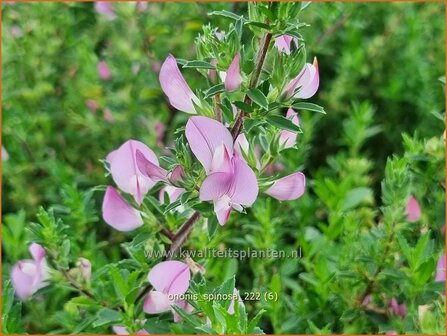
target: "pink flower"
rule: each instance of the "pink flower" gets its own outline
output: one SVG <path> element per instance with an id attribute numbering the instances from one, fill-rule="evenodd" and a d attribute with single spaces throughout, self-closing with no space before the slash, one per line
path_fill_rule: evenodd
<path id="1" fill-rule="evenodd" d="M 95 10 L 100 14 L 107 18 L 107 19 L 112 20 L 116 19 L 116 14 L 111 3 L 103 1 L 98 1 L 100 2 L 95 2 Z"/>
<path id="2" fill-rule="evenodd" d="M 103 112 L 103 116 L 104 120 L 105 120 L 112 123 L 115 119 L 112 113 L 109 108 L 106 107 Z"/>
<path id="3" fill-rule="evenodd" d="M 86 105 L 88 109 L 92 112 L 96 112 L 97 111 L 99 107 L 98 104 L 95 100 L 91 99 L 87 99 L 86 101 Z"/>
<path id="4" fill-rule="evenodd" d="M 9 158 L 9 154 L 5 148 L 6 147 L 2 146 L 2 151 L 1 153 L 2 161 L 7 161 Z"/>
<path id="5" fill-rule="evenodd" d="M 235 56 L 228 69 L 225 76 L 224 85 L 226 91 L 232 91 L 237 90 L 241 86 L 242 80 L 241 74 L 240 71 L 240 53 L 238 52 Z"/>
<path id="6" fill-rule="evenodd" d="M 148 280 L 154 289 L 146 297 L 143 308 L 146 313 L 151 314 L 157 314 L 171 310 L 174 312 L 172 305 L 176 304 L 182 308 L 186 308 L 186 302 L 180 298 L 188 289 L 191 276 L 188 265 L 179 261 L 165 261 L 158 264 L 152 268 L 148 275 Z"/>
<path id="7" fill-rule="evenodd" d="M 293 98 L 296 99 L 300 98 L 303 99 L 307 99 L 311 97 L 315 94 L 318 89 L 319 85 L 319 77 L 318 62 L 315 56 L 313 63 L 314 64 L 306 63 L 304 67 L 295 79 L 294 79 L 288 83 L 284 90 L 285 95 L 287 99 Z"/>
<path id="8" fill-rule="evenodd" d="M 407 202 L 405 211 L 407 218 L 408 222 L 414 222 L 418 221 L 421 217 L 421 211 L 420 206 L 418 202 L 415 197 L 411 196 L 410 196 Z"/>
<path id="9" fill-rule="evenodd" d="M 369 305 L 371 302 L 372 297 L 371 294 L 369 294 L 365 296 L 362 302 L 362 305 L 365 306 Z"/>
<path id="10" fill-rule="evenodd" d="M 14 265 L 11 272 L 11 280 L 17 296 L 22 300 L 25 300 L 39 290 L 47 285 L 46 281 L 48 278 L 48 273 L 47 264 L 45 258 L 46 253 L 43 247 L 38 244 L 34 243 L 29 246 L 29 251 L 33 258 L 33 260 L 21 260 Z"/>
<path id="11" fill-rule="evenodd" d="M 194 114 L 196 111 L 193 102 L 197 105 L 199 105 L 200 101 L 187 84 L 178 67 L 175 57 L 170 54 L 162 64 L 159 75 L 159 80 L 163 91 L 168 98 L 171 105 L 177 109 L 185 112 Z"/>
<path id="12" fill-rule="evenodd" d="M 143 225 L 143 221 L 140 212 L 131 206 L 118 192 L 115 188 L 108 186 L 103 200 L 102 208 L 102 212 L 103 218 L 106 223 L 111 226 L 117 230 L 122 231 L 130 231 L 135 229 Z"/>
<path id="13" fill-rule="evenodd" d="M 300 172 L 297 172 L 279 179 L 273 182 L 273 184 L 264 192 L 268 195 L 282 201 L 285 200 L 294 200 L 302 196 L 305 190 L 305 178 L 304 174 Z"/>
<path id="14" fill-rule="evenodd" d="M 295 146 L 297 137 L 297 133 L 292 131 L 286 130 L 282 130 L 280 134 L 280 139 L 279 137 L 280 145 L 285 148 L 289 148 Z M 297 113 L 292 109 L 290 107 L 287 112 L 286 117 L 291 120 L 293 124 L 298 125 L 299 125 L 299 121 Z"/>
<path id="15" fill-rule="evenodd" d="M 436 274 L 436 276 L 435 281 L 438 282 L 446 281 L 446 257 L 445 253 L 441 255 L 437 263 Z"/>
<path id="16" fill-rule="evenodd" d="M 117 186 L 123 191 L 132 195 L 137 203 L 141 204 L 143 199 L 146 194 L 155 184 L 155 180 L 153 180 L 139 170 L 137 166 L 137 151 L 141 152 L 144 158 L 153 165 L 159 168 L 158 165 L 158 160 L 154 152 L 142 142 L 134 140 L 128 140 L 116 150 L 109 153 L 106 159 L 110 166 L 110 171 L 113 179 Z"/>
<path id="17" fill-rule="evenodd" d="M 115 334 L 120 335 L 128 335 L 130 334 L 127 329 L 126 327 L 122 326 L 113 326 L 112 328 Z M 149 333 L 144 329 L 142 329 L 137 332 L 136 331 L 136 335 L 149 335 Z"/>
<path id="18" fill-rule="evenodd" d="M 230 304 L 227 311 L 231 314 L 234 314 L 235 298 L 237 298 L 238 302 L 239 305 L 243 305 L 243 301 L 241 297 L 240 296 L 239 292 L 235 287 L 233 290 L 233 296 Z"/>
<path id="19" fill-rule="evenodd" d="M 172 186 L 169 185 L 164 187 L 160 190 L 159 197 L 159 199 L 160 203 L 164 203 L 165 195 L 167 195 L 169 200 L 169 203 L 172 203 L 176 201 L 179 197 L 185 190 L 185 189 Z"/>
<path id="20" fill-rule="evenodd" d="M 291 44 L 292 40 L 294 42 L 296 47 L 298 47 L 298 42 L 297 38 L 289 35 L 282 35 L 277 37 L 276 36 L 274 45 L 278 50 L 278 51 L 286 53 L 288 55 L 290 55 L 291 51 Z"/>
<path id="21" fill-rule="evenodd" d="M 137 1 L 136 3 L 136 7 L 139 12 L 145 12 L 148 8 L 148 2 L 144 1 Z"/>
<path id="22" fill-rule="evenodd" d="M 390 302 L 390 303 L 389 307 L 392 313 L 403 318 L 406 316 L 407 309 L 405 303 L 399 304 L 398 305 L 398 301 L 394 298 L 392 298 Z"/>
<path id="23" fill-rule="evenodd" d="M 203 166 L 208 176 L 204 180 L 200 189 L 200 199 L 203 201 L 213 201 L 214 205 L 214 210 L 221 225 L 224 225 L 228 219 L 232 209 L 242 211 L 243 206 L 251 206 L 257 198 L 258 192 L 258 186 L 256 176 L 241 156 L 235 153 L 233 141 L 232 137 L 228 129 L 214 119 L 199 116 L 197 117 L 191 117 L 188 121 L 185 130 L 186 137 L 193 153 Z"/>
<path id="24" fill-rule="evenodd" d="M 224 35 L 224 33 L 219 31 L 216 31 L 215 34 L 216 38 L 220 41 L 223 39 Z"/>
<path id="25" fill-rule="evenodd" d="M 97 70 L 98 74 L 101 79 L 104 80 L 110 80 L 111 78 L 111 73 L 110 69 L 105 61 L 101 61 L 98 63 Z"/>
<path id="26" fill-rule="evenodd" d="M 85 281 L 88 282 L 90 281 L 91 277 L 91 264 L 89 260 L 81 257 L 81 258 L 78 259 L 78 263 L 77 264 L 81 271 L 82 276 Z"/>

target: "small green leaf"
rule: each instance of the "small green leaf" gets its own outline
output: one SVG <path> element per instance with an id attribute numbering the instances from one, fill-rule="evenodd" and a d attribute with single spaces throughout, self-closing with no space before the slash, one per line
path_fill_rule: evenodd
<path id="1" fill-rule="evenodd" d="M 208 218 L 207 224 L 208 232 L 208 236 L 210 240 L 212 239 L 217 230 L 218 226 L 217 218 L 215 216 L 211 216 L 213 217 Z"/>
<path id="2" fill-rule="evenodd" d="M 224 10 L 221 11 L 214 11 L 208 14 L 208 15 L 213 16 L 220 16 L 228 18 L 235 20 L 240 20 L 238 19 L 244 18 L 240 16 L 228 11 Z"/>
<path id="3" fill-rule="evenodd" d="M 304 110 L 321 113 L 326 114 L 324 108 L 316 104 L 304 102 L 293 103 L 292 107 L 297 110 Z"/>
<path id="4" fill-rule="evenodd" d="M 204 92 L 205 96 L 205 99 L 213 96 L 220 93 L 225 91 L 224 84 L 222 83 L 213 86 Z"/>
<path id="5" fill-rule="evenodd" d="M 254 102 L 258 105 L 262 107 L 264 109 L 268 109 L 268 101 L 264 94 L 258 89 L 252 89 L 247 92 L 248 97 Z"/>
<path id="6" fill-rule="evenodd" d="M 215 65 L 214 67 L 211 63 L 199 60 L 195 60 L 191 61 L 187 61 L 184 65 L 183 63 L 183 68 L 188 68 L 205 69 L 215 69 Z"/>
<path id="7" fill-rule="evenodd" d="M 254 111 L 254 108 L 250 105 L 244 102 L 240 101 L 236 101 L 235 103 L 234 101 L 234 105 L 243 111 L 249 113 Z"/>
<path id="8" fill-rule="evenodd" d="M 293 132 L 302 133 L 302 132 L 301 128 L 297 125 L 294 124 L 291 120 L 286 118 L 286 117 L 278 115 L 272 115 L 267 118 L 268 122 L 273 125 L 279 128 L 288 130 Z"/>
<path id="9" fill-rule="evenodd" d="M 93 327 L 98 327 L 110 324 L 113 322 L 120 321 L 121 319 L 121 314 L 117 311 L 107 308 L 105 308 L 97 312 L 96 318 L 97 318 L 95 322 L 93 323 Z"/>
<path id="10" fill-rule="evenodd" d="M 270 29 L 270 25 L 262 22 L 252 21 L 248 22 L 245 24 L 257 27 L 268 30 Z"/>

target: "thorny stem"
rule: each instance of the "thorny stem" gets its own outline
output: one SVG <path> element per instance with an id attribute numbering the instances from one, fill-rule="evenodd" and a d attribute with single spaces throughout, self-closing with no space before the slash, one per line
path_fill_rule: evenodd
<path id="1" fill-rule="evenodd" d="M 264 34 L 261 40 L 260 48 L 257 56 L 255 64 L 255 68 L 252 74 L 248 87 L 250 89 L 256 87 L 264 64 L 265 59 L 272 37 L 272 33 L 268 32 Z M 235 140 L 242 130 L 243 120 L 244 116 L 245 118 L 245 113 L 241 109 L 238 114 L 235 122 L 231 130 L 232 135 Z M 244 101 L 245 103 L 250 104 L 252 100 L 246 94 Z"/>
<path id="2" fill-rule="evenodd" d="M 389 237 L 383 252 L 382 256 L 374 273 L 371 278 L 368 279 L 368 282 L 364 292 L 363 293 L 358 300 L 360 304 L 364 301 L 367 295 L 374 289 L 378 275 L 381 273 L 385 264 L 386 258 L 387 258 L 391 248 L 392 243 L 394 239 L 395 233 L 395 226 L 393 223 L 392 231 Z"/>
<path id="3" fill-rule="evenodd" d="M 220 99 L 220 94 L 216 94 L 218 95 L 215 95 L 215 103 L 216 107 L 215 108 L 216 116 L 216 120 L 220 122 L 222 122 L 222 111 L 220 105 L 221 100 Z"/>

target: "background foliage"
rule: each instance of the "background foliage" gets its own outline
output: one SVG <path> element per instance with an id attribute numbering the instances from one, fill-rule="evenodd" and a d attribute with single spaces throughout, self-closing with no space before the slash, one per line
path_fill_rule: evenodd
<path id="1" fill-rule="evenodd" d="M 309 183 L 305 197 L 290 203 L 280 203 L 271 199 L 260 199 L 244 218 L 235 216 L 209 243 L 206 230 L 196 229 L 188 244 L 192 248 L 208 247 L 303 249 L 303 259 L 234 259 L 204 260 L 209 284 L 221 284 L 236 274 L 236 287 L 242 291 L 278 291 L 279 301 L 245 302 L 249 317 L 265 309 L 257 326 L 267 333 L 381 333 L 392 329 L 402 333 L 443 333 L 445 310 L 444 283 L 434 283 L 436 261 L 444 249 L 444 236 L 441 232 L 445 210 L 444 83 L 439 79 L 445 74 L 445 3 L 315 3 L 302 12 L 301 20 L 311 25 L 303 31 L 309 56 L 318 55 L 321 82 L 319 93 L 311 100 L 325 108 L 327 116 L 304 112 L 300 117 L 304 134 L 299 136 L 298 151 L 286 151 L 282 164 L 290 171 L 303 166 Z M 169 52 L 183 59 L 194 59 L 194 39 L 208 21 L 225 30 L 229 20 L 206 13 L 223 8 L 243 15 L 247 10 L 247 3 L 154 3 L 141 13 L 133 4 L 115 4 L 119 18 L 110 22 L 96 13 L 92 3 L 16 3 L 2 6 L 3 89 L 2 94 L 2 142 L 10 157 L 2 165 L 2 231 L 4 332 L 73 332 L 110 333 L 111 319 L 98 320 L 95 309 L 60 282 L 58 289 L 43 289 L 40 297 L 22 305 L 12 304 L 13 294 L 8 281 L 11 264 L 28 256 L 27 245 L 34 238 L 31 222 L 58 227 L 52 213 L 62 220 L 69 246 L 65 262 L 72 263 L 81 256 L 92 261 L 95 281 L 103 282 L 100 296 L 121 298 L 110 284 L 114 266 L 145 274 L 153 263 L 128 264 L 124 261 L 139 242 L 129 243 L 129 236 L 110 229 L 102 221 L 99 210 L 103 193 L 91 188 L 108 182 L 101 160 L 106 154 L 129 138 L 141 140 L 162 154 L 160 143 L 170 144 L 173 139 L 159 134 L 160 122 L 172 131 L 188 117 L 170 108 L 159 86 L 157 70 Z M 421 222 L 407 223 L 403 214 L 406 199 L 412 193 L 420 202 L 423 213 Z M 404 319 L 388 314 L 386 308 L 392 296 L 407 304 L 408 313 Z M 373 312 L 360 305 L 371 278 L 374 283 L 373 300 L 381 308 Z M 112 80 L 103 82 L 97 75 L 97 63 L 104 59 L 111 68 Z M 184 71 L 190 87 L 200 84 L 201 76 L 193 71 Z M 149 320 L 147 330 L 166 333 L 158 320 Z M 126 279 L 125 295 L 133 286 L 128 274 L 115 274 L 114 283 L 122 276 Z M 186 321 L 171 332 L 189 332 L 193 321 Z M 85 104 L 90 99 L 97 101 L 100 108 L 94 113 Z M 104 118 L 104 109 L 110 111 L 114 120 Z"/>

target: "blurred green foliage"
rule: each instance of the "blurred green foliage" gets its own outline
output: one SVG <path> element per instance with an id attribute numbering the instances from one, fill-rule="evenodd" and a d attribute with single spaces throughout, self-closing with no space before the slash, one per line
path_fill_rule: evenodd
<path id="1" fill-rule="evenodd" d="M 301 20 L 311 25 L 303 30 L 309 57 L 318 56 L 321 82 L 319 92 L 311 101 L 325 107 L 327 116 L 305 112 L 299 117 L 304 133 L 298 137 L 298 150 L 287 150 L 281 163 L 289 171 L 304 167 L 309 191 L 297 202 L 283 203 L 262 197 L 244 218 L 232 220 L 209 241 L 207 230 L 195 230 L 188 244 L 190 248 L 217 247 L 294 250 L 302 248 L 303 259 L 229 259 L 205 260 L 206 278 L 210 284 L 225 284 L 236 275 L 236 287 L 243 292 L 278 292 L 279 300 L 245 302 L 249 317 L 265 309 L 258 326 L 266 333 L 381 333 L 388 331 L 432 334 L 445 332 L 445 310 L 444 283 L 433 283 L 436 262 L 444 247 L 442 231 L 445 209 L 444 85 L 439 79 L 445 72 L 445 3 L 314 3 L 303 12 Z M 225 29 L 229 21 L 206 13 L 224 9 L 246 15 L 247 3 L 152 3 L 146 11 L 138 11 L 134 4 L 114 4 L 118 18 L 111 21 L 95 12 L 93 3 L 16 3 L 2 6 L 3 89 L 2 94 L 2 142 L 10 157 L 2 165 L 4 331 L 10 333 L 74 332 L 109 333 L 117 312 L 100 310 L 88 299 L 77 295 L 61 281 L 39 293 L 52 299 L 15 304 L 8 276 L 12 264 L 28 256 L 27 243 L 54 239 L 54 251 L 60 244 L 59 266 L 72 263 L 82 256 L 92 261 L 97 296 L 104 300 L 127 301 L 140 284 L 135 278 L 151 269 L 142 255 L 133 255 L 143 245 L 158 249 L 150 232 L 143 232 L 130 240 L 128 235 L 110 230 L 99 217 L 102 192 L 91 188 L 108 182 L 101 160 L 128 138 L 140 139 L 161 155 L 160 141 L 168 146 L 175 137 L 159 135 L 159 122 L 172 131 L 188 117 L 169 107 L 158 83 L 157 70 L 169 52 L 182 59 L 195 59 L 194 40 L 207 22 Z M 420 222 L 408 224 L 404 217 L 405 200 L 411 194 L 417 197 L 424 213 Z M 387 305 L 392 296 L 407 304 L 409 314 L 403 319 L 387 314 Z M 109 65 L 113 77 L 107 82 L 98 77 L 97 66 L 102 59 Z M 164 332 L 163 317 L 147 319 L 148 330 Z M 183 71 L 191 87 L 200 86 L 201 76 L 193 71 Z M 372 294 L 373 310 L 360 305 L 365 294 Z M 193 332 L 189 321 L 175 328 L 174 332 Z M 169 213 L 165 219 L 170 226 L 177 226 L 181 220 Z M 87 100 L 97 101 L 97 111 L 89 110 Z M 121 278 L 126 280 L 125 288 L 116 288 Z M 41 235 L 39 227 L 47 227 L 47 237 Z M 105 118 L 103 111 L 109 111 L 114 118 Z M 424 315 L 419 308 L 427 305 Z"/>

